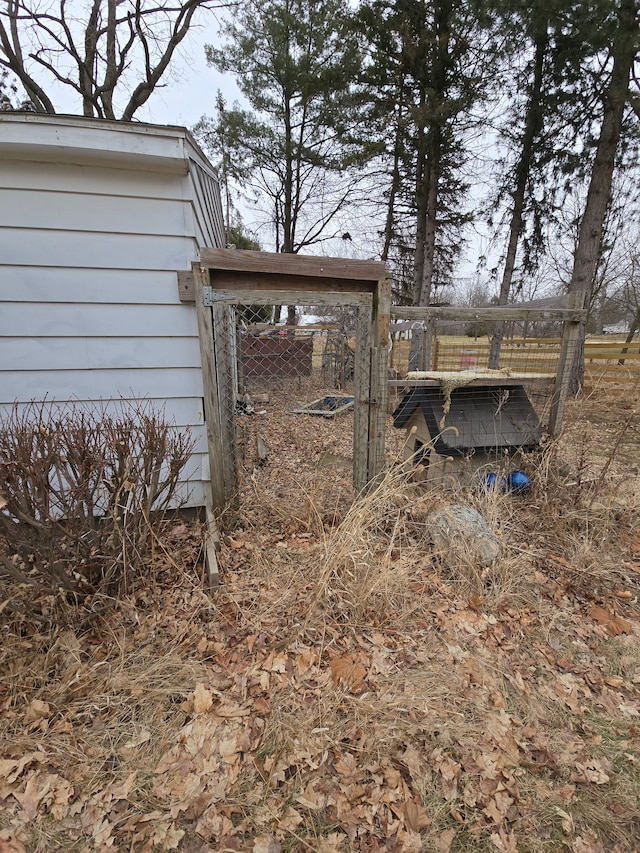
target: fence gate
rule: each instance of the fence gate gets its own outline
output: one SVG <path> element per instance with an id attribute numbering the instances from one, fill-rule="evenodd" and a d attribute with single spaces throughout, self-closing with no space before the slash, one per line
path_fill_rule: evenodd
<path id="1" fill-rule="evenodd" d="M 302 305 L 357 306 L 356 344 L 353 365 L 354 424 L 353 435 L 353 480 L 355 492 L 359 492 L 384 469 L 390 298 L 390 285 L 383 263 L 377 262 L 223 249 L 201 249 L 201 263 L 193 265 L 192 273 L 179 276 L 180 300 L 196 303 L 204 389 L 204 406 L 208 443 L 211 484 L 211 503 L 214 508 L 222 506 L 237 493 L 235 413 L 238 396 L 238 365 L 244 361 L 237 358 L 238 351 L 249 344 L 237 340 L 236 305 Z M 256 369 L 276 371 L 279 347 L 276 340 L 270 349 L 271 367 L 266 364 Z M 293 355 L 302 365 L 308 354 L 301 344 Z"/>

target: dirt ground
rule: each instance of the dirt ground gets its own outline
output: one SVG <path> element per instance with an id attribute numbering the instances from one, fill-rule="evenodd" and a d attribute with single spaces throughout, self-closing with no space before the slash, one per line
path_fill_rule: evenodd
<path id="1" fill-rule="evenodd" d="M 398 465 L 404 438 L 389 429 L 389 474 L 377 491 L 354 503 L 351 482 L 351 414 L 329 419 L 290 414 L 294 403 L 311 397 L 296 384 L 274 391 L 256 413 L 238 418 L 241 488 L 238 505 L 221 517 L 220 586 L 210 594 L 203 587 L 201 524 L 174 520 L 161 533 L 146 585 L 114 602 L 52 627 L 56 604 L 43 598 L 35 621 L 5 618 L 0 663 L 0 851 L 291 851 L 571 851 L 585 853 L 640 850 L 640 476 L 640 389 L 600 386 L 570 404 L 564 434 L 528 461 L 534 489 L 525 497 L 473 491 L 441 492 L 407 481 Z M 444 553 L 431 545 L 425 520 L 434 509 L 455 501 L 479 510 L 502 544 L 499 559 L 482 567 L 465 543 Z M 266 461 L 258 461 L 257 435 L 270 447 Z"/>

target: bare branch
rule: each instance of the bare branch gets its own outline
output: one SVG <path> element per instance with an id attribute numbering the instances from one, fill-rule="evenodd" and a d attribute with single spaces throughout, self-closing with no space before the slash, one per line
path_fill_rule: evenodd
<path id="1" fill-rule="evenodd" d="M 18 78 L 38 111 L 54 113 L 53 102 L 46 93 L 46 79 L 68 86 L 81 96 L 83 115 L 129 120 L 149 98 L 168 69 L 177 48 L 187 35 L 195 14 L 201 8 L 222 8 L 226 3 L 216 0 L 93 0 L 84 8 L 67 0 L 0 0 L 0 67 L 5 67 Z"/>

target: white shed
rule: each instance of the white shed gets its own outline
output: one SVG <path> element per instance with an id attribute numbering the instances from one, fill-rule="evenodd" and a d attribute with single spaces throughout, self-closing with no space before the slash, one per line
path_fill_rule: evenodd
<path id="1" fill-rule="evenodd" d="M 190 427 L 198 442 L 189 472 L 189 505 L 202 505 L 209 470 L 203 412 L 203 385 L 195 307 L 179 302 L 177 272 L 189 271 L 202 246 L 224 246 L 224 226 L 216 173 L 186 129 L 76 118 L 0 112 L 0 407 L 35 401 L 101 401 L 144 397 L 163 407 L 179 427 Z"/>

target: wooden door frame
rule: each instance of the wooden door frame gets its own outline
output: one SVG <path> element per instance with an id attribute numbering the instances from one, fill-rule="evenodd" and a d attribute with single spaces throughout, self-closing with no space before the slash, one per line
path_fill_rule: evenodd
<path id="1" fill-rule="evenodd" d="M 225 433 L 220 404 L 225 392 L 220 386 L 215 358 L 216 312 L 221 305 L 241 302 L 247 304 L 283 304 L 356 305 L 358 309 L 358 324 L 356 342 L 354 432 L 354 488 L 357 495 L 383 471 L 385 463 L 385 443 L 390 312 L 390 280 L 382 262 L 224 249 L 201 249 L 201 261 L 193 264 L 191 273 L 178 274 L 178 291 L 181 302 L 195 302 L 198 325 L 204 394 L 204 406 L 210 473 L 210 500 L 212 509 L 222 508 L 234 492 L 235 484 L 229 463 L 223 464 L 225 456 L 233 453 L 232 437 Z"/>

